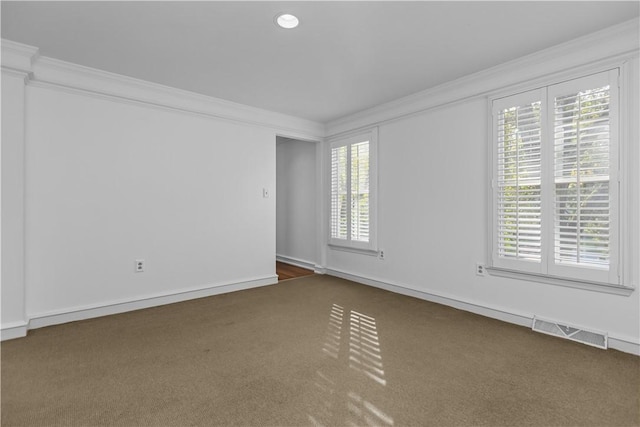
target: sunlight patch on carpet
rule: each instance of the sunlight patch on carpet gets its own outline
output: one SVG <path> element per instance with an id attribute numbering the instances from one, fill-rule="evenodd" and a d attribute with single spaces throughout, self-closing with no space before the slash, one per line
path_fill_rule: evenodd
<path id="1" fill-rule="evenodd" d="M 318 392 L 317 404 L 308 415 L 308 419 L 315 427 L 321 427 L 338 424 L 358 426 L 363 425 L 394 426 L 394 418 L 373 402 L 375 396 L 385 392 L 386 381 L 380 342 L 375 317 L 355 310 L 348 310 L 337 304 L 333 304 L 330 309 L 328 325 L 321 352 L 332 360 L 328 368 L 316 371 L 315 387 Z M 342 341 L 347 339 L 346 330 L 348 330 L 348 349 Z"/>

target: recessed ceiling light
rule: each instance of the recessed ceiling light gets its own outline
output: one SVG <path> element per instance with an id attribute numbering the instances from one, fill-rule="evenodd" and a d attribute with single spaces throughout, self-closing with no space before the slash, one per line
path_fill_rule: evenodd
<path id="1" fill-rule="evenodd" d="M 299 21 L 297 17 L 291 14 L 284 13 L 277 15 L 276 20 L 277 25 L 285 29 L 291 29 L 295 28 L 299 25 Z"/>

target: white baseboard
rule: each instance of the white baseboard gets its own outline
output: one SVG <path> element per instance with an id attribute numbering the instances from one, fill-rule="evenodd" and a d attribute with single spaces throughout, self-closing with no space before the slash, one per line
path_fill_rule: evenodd
<path id="1" fill-rule="evenodd" d="M 610 334 L 608 337 L 608 347 L 624 352 L 640 356 L 640 343 L 636 342 L 631 338 L 613 337 Z"/>
<path id="2" fill-rule="evenodd" d="M 276 254 L 276 260 L 280 262 L 288 264 L 315 271 L 316 265 L 314 262 L 300 259 L 283 255 Z"/>
<path id="3" fill-rule="evenodd" d="M 496 307 L 484 306 L 470 301 L 466 301 L 453 296 L 426 292 L 415 290 L 408 287 L 358 275 L 339 270 L 326 268 L 326 274 L 338 277 L 374 287 L 444 305 L 514 324 L 530 328 L 532 324 L 533 318 L 533 314 L 517 313 L 512 310 Z M 609 335 L 608 342 L 609 347 L 620 351 L 636 355 L 640 355 L 640 342 L 628 337 L 617 337 Z"/>
<path id="4" fill-rule="evenodd" d="M 316 264 L 314 267 L 314 272 L 317 274 L 322 274 L 322 275 L 326 274 L 327 269 L 323 266 Z"/>
<path id="5" fill-rule="evenodd" d="M 27 335 L 28 326 L 28 322 L 14 322 L 10 323 L 1 325 L 0 338 L 1 341 L 24 337 Z"/>
<path id="6" fill-rule="evenodd" d="M 31 316 L 30 322 L 15 322 L 1 325 L 0 338 L 3 341 L 27 336 L 27 330 L 48 326 L 126 312 L 210 296 L 263 286 L 277 284 L 277 275 L 238 282 L 209 286 L 168 294 L 152 296 L 135 300 L 114 302 L 104 304 L 99 306 L 83 307 L 77 307 L 61 312 L 42 313 Z M 449 306 L 481 315 L 526 327 L 530 327 L 533 319 L 532 315 L 515 313 L 504 309 L 484 306 L 450 296 L 442 295 L 415 290 L 408 287 L 345 272 L 333 269 L 323 269 L 323 273 L 397 293 Z M 621 337 L 609 336 L 608 343 L 610 348 L 633 354 L 640 355 L 640 343 L 629 337 Z M 309 268 L 306 264 L 302 264 L 302 268 Z M 316 269 L 313 263 L 311 268 Z"/>
<path id="7" fill-rule="evenodd" d="M 30 316 L 28 330 L 70 322 L 126 312 L 211 296 L 226 293 L 274 284 L 277 284 L 277 276 L 273 275 L 238 282 L 210 285 L 181 291 L 174 293 L 161 294 L 127 301 L 108 302 L 97 306 L 76 307 L 59 312 L 52 312 L 35 314 Z"/>

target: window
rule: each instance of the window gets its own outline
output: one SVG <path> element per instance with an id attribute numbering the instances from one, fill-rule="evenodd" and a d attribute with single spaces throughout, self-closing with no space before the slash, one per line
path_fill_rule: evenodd
<path id="1" fill-rule="evenodd" d="M 491 264 L 493 268 L 603 284 L 619 285 L 619 239 L 618 172 L 618 69 L 506 97 L 493 100 L 493 175 L 492 255 Z"/>
<path id="2" fill-rule="evenodd" d="M 377 128 L 366 133 L 332 142 L 330 155 L 331 165 L 330 237 L 329 244 L 336 246 L 372 251 L 376 249 L 375 240 L 376 163 Z"/>

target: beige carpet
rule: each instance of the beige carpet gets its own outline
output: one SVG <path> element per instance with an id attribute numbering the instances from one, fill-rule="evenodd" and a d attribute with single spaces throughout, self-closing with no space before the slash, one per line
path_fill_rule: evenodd
<path id="1" fill-rule="evenodd" d="M 362 425 L 398 426 L 457 425 L 567 425 L 622 426 L 639 424 L 640 358 L 612 350 L 605 351 L 532 332 L 528 329 L 327 276 L 314 276 L 286 281 L 277 285 L 31 331 L 28 337 L 2 343 L 2 425 L 146 425 L 339 426 Z"/>

